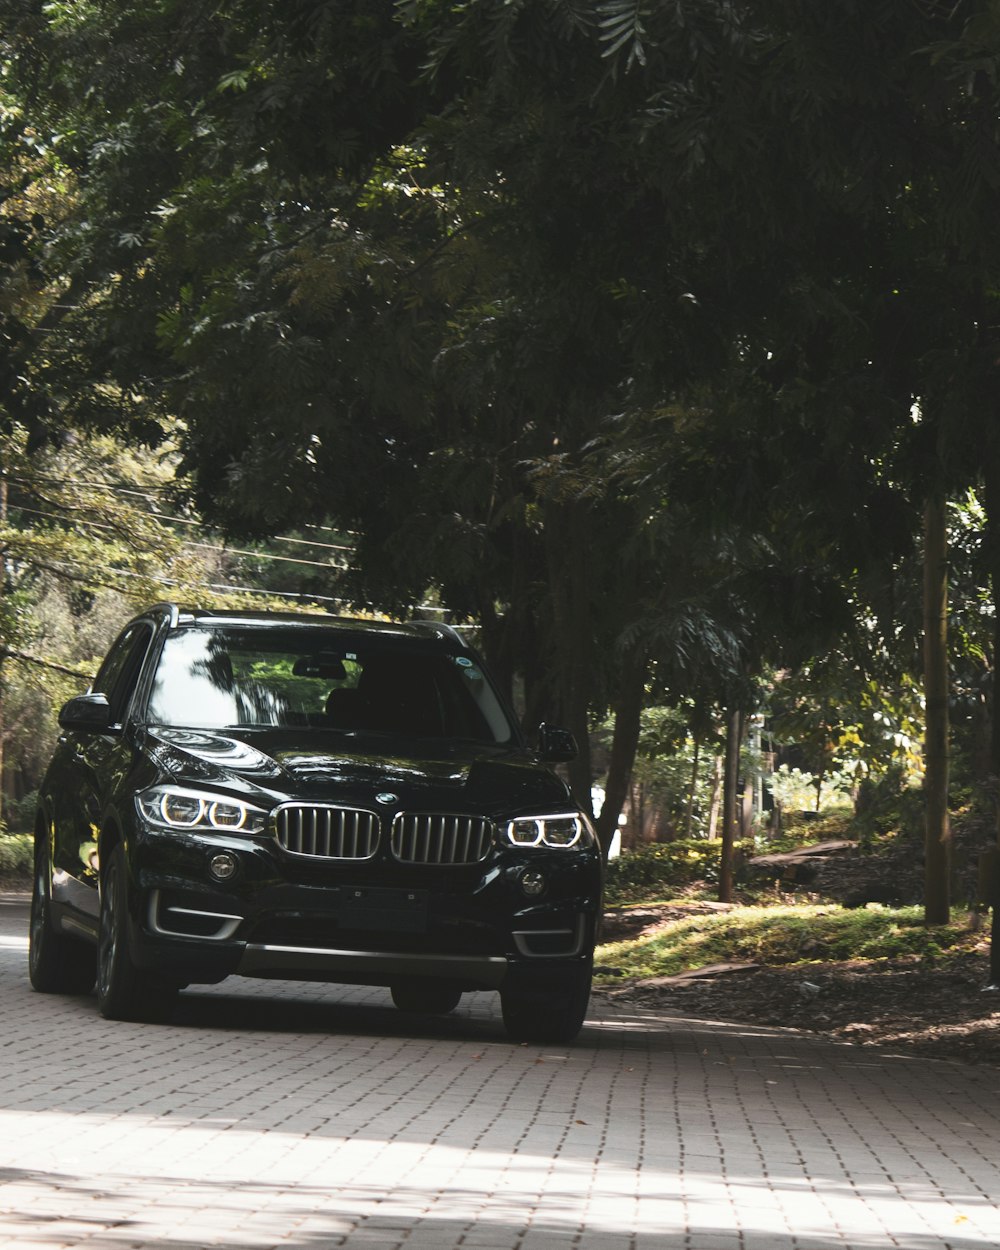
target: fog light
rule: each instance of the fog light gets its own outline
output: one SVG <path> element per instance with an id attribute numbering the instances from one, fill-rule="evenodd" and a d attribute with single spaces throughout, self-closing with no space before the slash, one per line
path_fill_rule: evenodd
<path id="1" fill-rule="evenodd" d="M 520 884 L 525 895 L 529 897 L 537 897 L 543 893 L 546 887 L 546 881 L 544 875 L 538 870 L 527 870 L 521 875 Z"/>
<path id="2" fill-rule="evenodd" d="M 211 873 L 217 880 L 224 881 L 233 877 L 237 870 L 237 861 L 235 856 L 227 852 L 216 854 L 210 861 L 209 868 Z"/>

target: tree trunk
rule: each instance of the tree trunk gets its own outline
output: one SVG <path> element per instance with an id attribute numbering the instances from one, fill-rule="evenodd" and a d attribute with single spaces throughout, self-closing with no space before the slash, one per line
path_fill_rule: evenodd
<path id="1" fill-rule="evenodd" d="M 635 849 L 646 842 L 646 805 L 644 789 L 642 785 L 631 784 L 629 797 L 630 803 L 630 816 L 632 828 L 632 837 L 631 844 Z"/>
<path id="2" fill-rule="evenodd" d="M 713 767 L 712 786 L 709 805 L 709 814 L 707 832 L 708 839 L 713 840 L 717 837 L 723 776 L 723 763 L 721 755 L 715 754 L 713 758 Z"/>
<path id="3" fill-rule="evenodd" d="M 991 582 L 991 593 L 994 615 L 992 657 L 992 686 L 989 712 L 990 718 L 990 730 L 988 736 L 988 785 L 993 804 L 994 826 L 998 845 L 1000 845 L 1000 677 L 997 672 L 1000 661 L 1000 453 L 990 445 L 985 454 L 984 499 L 986 515 L 986 538 L 984 549 Z M 994 881 L 988 896 L 992 910 L 989 985 L 1000 989 L 1000 905 Z"/>
<path id="4" fill-rule="evenodd" d="M 689 839 L 692 835 L 693 810 L 699 774 L 700 752 L 701 743 L 699 739 L 695 739 L 692 766 L 689 784 L 684 824 L 683 837 Z"/>
<path id="5" fill-rule="evenodd" d="M 641 727 L 641 714 L 645 693 L 646 663 L 637 656 L 627 656 L 623 663 L 623 669 L 614 704 L 614 724 L 604 802 L 596 827 L 603 854 L 606 862 L 628 791 Z"/>
<path id="6" fill-rule="evenodd" d="M 754 803 L 754 787 L 753 780 L 749 775 L 744 778 L 742 792 L 739 805 L 739 828 L 740 836 L 744 838 L 751 836 L 753 825 Z"/>
<path id="7" fill-rule="evenodd" d="M 4 690 L 3 679 L 4 657 L 0 654 L 0 824 L 2 824 L 5 805 L 4 782 L 5 760 L 4 744 L 6 736 L 4 718 Z M 8 518 L 8 484 L 5 472 L 0 472 L 0 525 L 6 525 Z M 0 554 L 0 592 L 7 593 L 6 547 Z M 0 637 L 0 646 L 10 646 L 11 639 Z"/>
<path id="8" fill-rule="evenodd" d="M 734 847 L 739 825 L 739 764 L 742 724 L 741 711 L 737 708 L 730 711 L 727 720 L 725 765 L 722 804 L 722 846 L 721 850 L 718 898 L 720 902 L 733 902 L 733 869 Z"/>
<path id="9" fill-rule="evenodd" d="M 578 504 L 549 503 L 545 510 L 545 542 L 552 615 L 552 658 L 557 674 L 562 724 L 573 733 L 578 745 L 578 755 L 568 766 L 569 782 L 576 801 L 587 814 L 593 816 L 591 757 L 589 737 L 589 713 L 593 682 L 593 637 L 587 589 L 590 571 L 587 565 L 584 510 Z"/>
<path id="10" fill-rule="evenodd" d="M 1000 454 L 988 453 L 985 458 L 985 502 L 986 517 L 984 553 L 990 573 L 994 613 L 992 658 L 993 662 L 992 686 L 990 706 L 989 758 L 988 768 L 990 789 L 993 795 L 996 831 L 1000 842 L 1000 678 L 996 669 L 1000 662 Z"/>
<path id="11" fill-rule="evenodd" d="M 5 742 L 6 732 L 4 714 L 4 698 L 3 675 L 4 660 L 0 657 L 0 826 L 2 826 L 5 807 L 4 778 L 5 766 Z"/>
<path id="12" fill-rule="evenodd" d="M 950 920 L 950 891 L 951 839 L 948 808 L 949 768 L 948 663 L 947 659 L 948 551 L 945 496 L 938 491 L 928 500 L 925 510 L 924 574 L 924 686 L 926 709 L 924 794 L 926 816 L 925 839 L 925 923 L 944 924 Z"/>

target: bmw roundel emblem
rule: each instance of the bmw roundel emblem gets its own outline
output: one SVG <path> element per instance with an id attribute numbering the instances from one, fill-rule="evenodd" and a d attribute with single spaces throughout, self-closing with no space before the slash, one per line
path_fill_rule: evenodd
<path id="1" fill-rule="evenodd" d="M 381 792 L 375 795 L 377 803 L 386 805 L 395 804 L 398 800 L 399 796 L 390 792 Z"/>

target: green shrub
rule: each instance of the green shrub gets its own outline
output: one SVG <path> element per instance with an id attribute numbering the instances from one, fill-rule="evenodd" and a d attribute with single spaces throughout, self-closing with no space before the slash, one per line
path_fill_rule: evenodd
<path id="1" fill-rule="evenodd" d="M 684 839 L 652 844 L 627 852 L 609 862 L 606 880 L 606 901 L 612 905 L 657 898 L 666 898 L 699 881 L 713 886 L 718 882 L 722 843 L 719 839 Z M 753 840 L 748 839 L 736 843 L 737 855 L 750 856 L 756 852 Z"/>
<path id="2" fill-rule="evenodd" d="M 821 814 L 817 817 L 804 813 L 786 813 L 783 820 L 783 843 L 791 840 L 797 845 L 833 840 L 851 839 L 857 837 L 853 814 L 850 810 L 843 809 Z"/>
<path id="3" fill-rule="evenodd" d="M 4 821 L 7 831 L 18 833 L 29 833 L 33 830 L 38 799 L 37 792 L 33 791 L 19 800 L 5 795 L 4 802 Z"/>
<path id="4" fill-rule="evenodd" d="M 33 852 L 33 839 L 31 834 L 0 832 L 0 877 L 12 877 L 30 880 L 32 868 Z"/>

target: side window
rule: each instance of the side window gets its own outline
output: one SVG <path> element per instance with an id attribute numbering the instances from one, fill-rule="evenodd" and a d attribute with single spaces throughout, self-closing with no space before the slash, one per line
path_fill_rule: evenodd
<path id="1" fill-rule="evenodd" d="M 107 697 L 112 710 L 112 722 L 119 722 L 123 717 L 129 701 L 152 635 L 152 629 L 147 624 L 135 624 L 122 634 L 103 663 L 92 688 L 95 693 L 104 693 Z"/>

